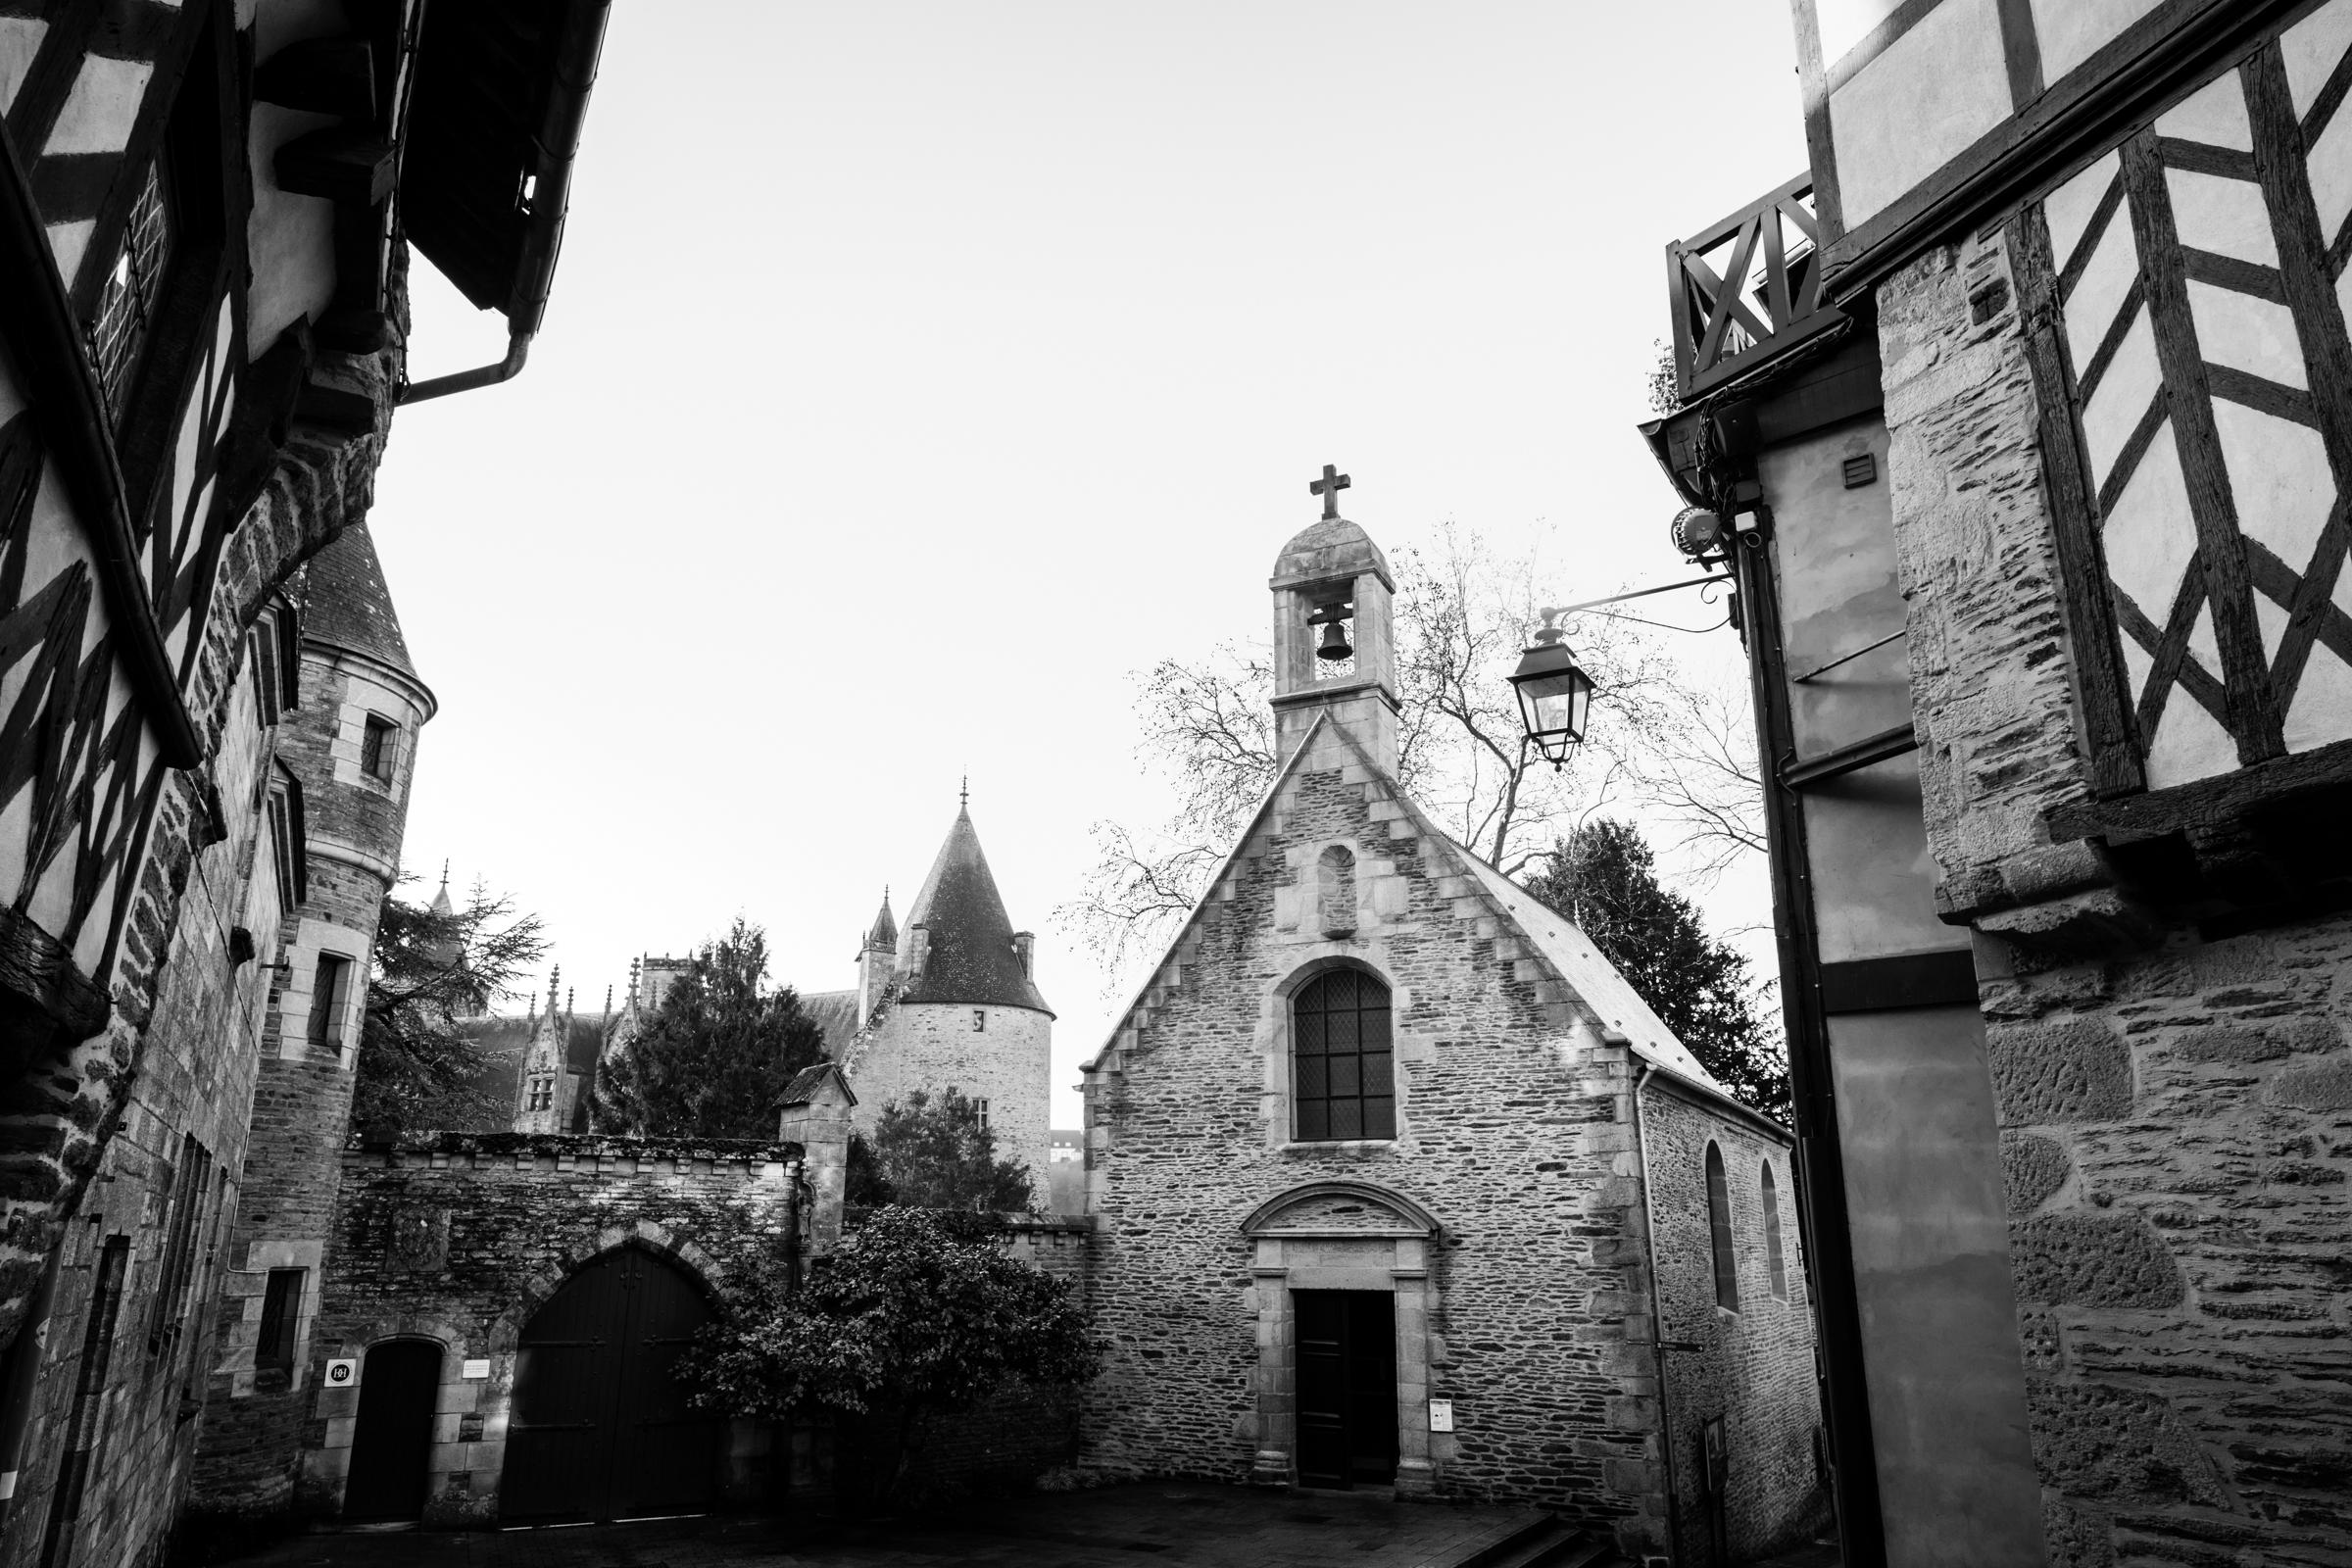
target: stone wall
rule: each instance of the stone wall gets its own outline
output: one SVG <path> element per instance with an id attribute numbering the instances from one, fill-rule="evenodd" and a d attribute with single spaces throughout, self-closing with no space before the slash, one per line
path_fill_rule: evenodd
<path id="1" fill-rule="evenodd" d="M 495 1523 L 517 1339 L 531 1315 L 579 1264 L 617 1246 L 648 1247 L 717 1292 L 746 1272 L 789 1223 L 801 1151 L 794 1145 L 542 1135 L 439 1133 L 409 1136 L 385 1147 L 354 1148 L 346 1153 L 317 1330 L 310 1345 L 296 1504 L 301 1512 L 331 1517 L 340 1505 L 359 1396 L 357 1387 L 328 1388 L 319 1380 L 329 1357 L 363 1357 L 370 1344 L 397 1337 L 422 1337 L 443 1347 L 443 1369 L 425 1518 L 427 1526 L 484 1527 Z M 767 1433 L 738 1422 L 729 1452 L 728 1493 L 735 1501 L 764 1497 L 773 1485 Z M 466 1360 L 487 1361 L 486 1376 L 466 1378 Z"/>
<path id="2" fill-rule="evenodd" d="M 918 1088 L 937 1094 L 951 1086 L 972 1099 L 986 1101 L 1000 1157 L 1022 1159 L 1032 1173 L 1038 1202 L 1045 1201 L 1050 1139 L 1052 1015 L 1025 1008 L 961 1004 L 891 1003 L 871 1026 L 870 1036 L 859 1042 L 848 1066 L 859 1102 L 855 1112 L 858 1130 L 868 1136 L 885 1104 Z M 985 1014 L 986 1028 L 973 1028 L 974 1013 Z"/>
<path id="3" fill-rule="evenodd" d="M 1426 1436 L 1438 1494 L 1555 1506 L 1647 1555 L 1665 1551 L 1665 1506 L 1631 1100 L 1632 1053 L 1604 1043 L 1532 955 L 1335 728 L 1325 727 L 1103 1053 L 1089 1072 L 1087 1117 L 1096 1321 L 1110 1346 L 1107 1372 L 1089 1399 L 1081 1461 L 1108 1475 L 1175 1474 L 1235 1481 L 1250 1476 L 1261 1434 L 1259 1319 L 1253 1251 L 1241 1227 L 1254 1208 L 1290 1189 L 1330 1177 L 1371 1181 L 1424 1206 L 1440 1228 L 1427 1269 L 1428 1396 L 1453 1401 L 1455 1431 Z M 1398 1126 L 1393 1143 L 1290 1142 L 1287 988 L 1304 973 L 1343 959 L 1372 967 L 1393 986 Z M 1353 850 L 1359 928 L 1347 940 L 1326 939 L 1308 919 L 1318 856 L 1333 843 Z"/>
<path id="4" fill-rule="evenodd" d="M 1751 1560 L 1790 1545 L 1827 1517 L 1815 1447 L 1820 1419 L 1813 1352 L 1812 1305 L 1806 1290 L 1788 1143 L 1681 1095 L 1655 1077 L 1642 1092 L 1642 1117 L 1648 1177 L 1676 1495 L 1678 1562 L 1690 1568 Z M 1719 1306 L 1714 1278 L 1705 1158 L 1710 1143 L 1719 1150 L 1726 1171 L 1738 1283 L 1738 1310 Z M 1725 1478 L 1718 1489 L 1703 1466 L 1704 1424 L 1722 1420 Z M 1771 1263 L 1763 1177 L 1770 1168 L 1781 1259 L 1777 1288 Z M 1724 1522 L 1724 1551 L 1717 1553 L 1712 1517 Z"/>
<path id="5" fill-rule="evenodd" d="M 261 1006 L 273 951 L 266 938 L 254 958 L 239 964 L 229 952 L 230 932 L 257 914 L 274 913 L 274 885 L 254 782 L 269 763 L 272 738 L 251 668 L 235 688 L 210 773 L 223 802 L 226 833 L 194 852 L 119 1127 L 108 1141 L 62 1250 L 46 1322 L 37 1331 L 44 1351 L 17 1481 L 0 1564 L 30 1564 L 55 1548 L 57 1563 L 122 1564 L 144 1561 L 158 1547 L 187 1472 L 211 1348 L 209 1333 L 223 1221 L 243 1160 Z M 94 1287 L 110 1244 L 127 1250 L 111 1337 L 89 1324 Z M 96 1384 L 93 1397 L 78 1397 L 85 1366 Z"/>
<path id="6" fill-rule="evenodd" d="M 2271 910 L 2251 933 L 2208 941 L 2192 922 L 2160 920 L 2124 892 L 2092 844 L 2051 842 L 2042 813 L 2087 796 L 2072 644 L 2061 605 L 2013 258 L 1994 233 L 1923 257 L 1880 288 L 1880 324 L 1930 834 L 1945 911 L 1976 926 L 1993 1090 L 1999 1112 L 2034 1450 L 2052 1560 L 2314 1561 L 2352 1553 L 2352 1356 L 2344 1348 L 2351 1320 L 2352 1056 L 2341 1028 L 2352 994 L 2352 922 Z"/>

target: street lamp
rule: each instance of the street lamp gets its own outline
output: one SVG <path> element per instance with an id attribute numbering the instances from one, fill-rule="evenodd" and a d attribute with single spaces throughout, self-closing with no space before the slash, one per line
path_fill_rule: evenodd
<path id="1" fill-rule="evenodd" d="M 1528 740 L 1557 768 L 1564 760 L 1569 747 L 1583 740 L 1593 685 L 1592 678 L 1575 663 L 1573 653 L 1564 640 L 1564 632 L 1552 623 L 1562 612 L 1547 608 L 1541 612 L 1544 623 L 1509 680 L 1516 692 Z"/>

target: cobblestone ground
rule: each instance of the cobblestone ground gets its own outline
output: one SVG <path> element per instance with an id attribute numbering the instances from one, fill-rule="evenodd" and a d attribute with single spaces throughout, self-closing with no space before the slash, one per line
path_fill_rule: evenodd
<path id="1" fill-rule="evenodd" d="M 1142 1484 L 991 1503 L 984 1511 L 871 1524 L 739 1518 L 706 1518 L 585 1527 L 465 1533 L 357 1533 L 301 1537 L 235 1560 L 235 1568 L 875 1568 L 885 1565 L 994 1564 L 1021 1568 L 1137 1568 L 1141 1563 L 1266 1565 L 1270 1568 L 1412 1568 L 1450 1563 L 1479 1544 L 1535 1516 L 1513 1509 L 1396 1502 L 1374 1495 L 1279 1494 L 1202 1485 Z"/>

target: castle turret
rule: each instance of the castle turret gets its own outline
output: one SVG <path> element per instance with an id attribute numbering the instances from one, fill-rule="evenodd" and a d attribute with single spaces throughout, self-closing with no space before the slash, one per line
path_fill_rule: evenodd
<path id="1" fill-rule="evenodd" d="M 278 755 L 300 783 L 308 854 L 302 900 L 281 922 L 282 954 L 266 1025 L 235 1229 L 228 1246 L 220 1330 L 196 1488 L 210 1505 L 240 1512 L 284 1507 L 295 1480 L 282 1456 L 301 1448 L 302 1423 L 311 1417 L 320 1348 L 311 1344 L 320 1269 L 340 1182 L 370 958 L 383 901 L 396 880 L 418 731 L 435 711 L 435 699 L 415 671 L 368 528 L 362 523 L 342 533 L 308 564 L 301 625 L 301 706 L 285 714 Z"/>
<path id="2" fill-rule="evenodd" d="M 858 1102 L 855 1112 L 859 1129 L 869 1131 L 885 1105 L 918 1089 L 937 1096 L 953 1087 L 980 1104 L 1002 1156 L 1019 1158 L 1030 1167 L 1042 1201 L 1048 1161 L 1053 1012 L 1033 980 L 1033 939 L 1014 930 L 972 823 L 966 800 L 897 935 L 890 977 L 898 993 L 845 1061 Z M 888 903 L 868 935 L 869 947 L 889 919 Z M 861 1009 L 869 967 L 860 956 Z"/>
<path id="3" fill-rule="evenodd" d="M 1336 496 L 1348 480 L 1328 467 L 1315 488 L 1325 499 L 1324 517 L 1289 541 L 1279 556 L 1268 587 L 1272 590 L 1278 753 L 1286 760 L 1319 716 L 1328 713 L 1348 728 L 1381 767 L 1393 773 L 1398 764 L 1395 651 L 1392 630 L 1393 575 L 1384 556 L 1360 527 L 1339 514 Z"/>

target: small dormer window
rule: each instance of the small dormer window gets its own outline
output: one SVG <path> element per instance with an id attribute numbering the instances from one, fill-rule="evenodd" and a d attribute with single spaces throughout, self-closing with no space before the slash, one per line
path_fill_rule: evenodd
<path id="1" fill-rule="evenodd" d="M 986 1014 L 984 1009 L 972 1009 L 972 1029 L 976 1032 L 984 1031 L 986 1026 Z"/>
<path id="2" fill-rule="evenodd" d="M 366 716 L 361 752 L 361 767 L 363 772 L 387 784 L 391 783 L 397 751 L 396 742 L 397 726 L 390 721 L 377 715 L 369 714 Z"/>

